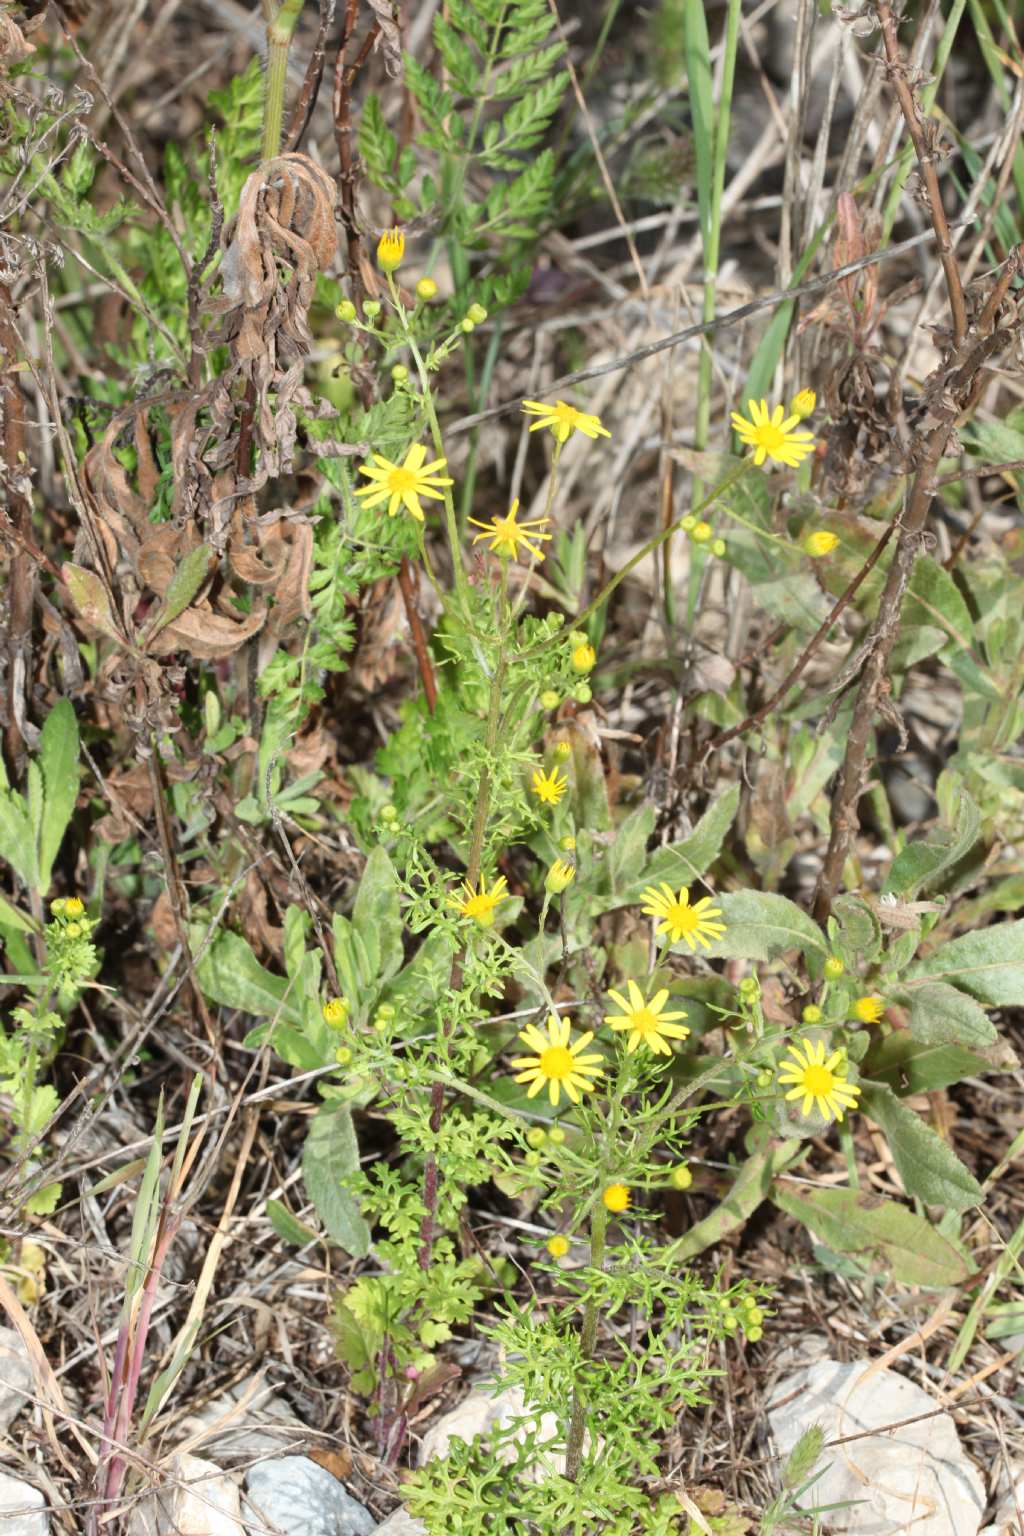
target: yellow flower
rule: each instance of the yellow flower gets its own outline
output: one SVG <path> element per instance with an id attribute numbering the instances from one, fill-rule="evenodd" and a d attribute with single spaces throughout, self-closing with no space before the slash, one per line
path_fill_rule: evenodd
<path id="1" fill-rule="evenodd" d="M 572 670 L 584 675 L 590 672 L 596 664 L 596 653 L 593 646 L 584 641 L 573 649 L 571 657 Z"/>
<path id="2" fill-rule="evenodd" d="M 595 441 L 599 434 L 610 438 L 610 432 L 602 425 L 598 416 L 581 412 L 565 402 L 559 400 L 552 406 L 533 400 L 524 400 L 522 409 L 527 414 L 538 418 L 530 427 L 530 432 L 549 426 L 557 440 L 563 444 L 575 429 L 591 439 Z"/>
<path id="3" fill-rule="evenodd" d="M 557 806 L 568 786 L 568 778 L 561 775 L 559 770 L 556 768 L 550 772 L 536 770 L 532 777 L 532 791 L 542 803 Z"/>
<path id="4" fill-rule="evenodd" d="M 561 1234 L 556 1234 L 547 1240 L 546 1247 L 549 1254 L 556 1259 L 563 1258 L 570 1250 L 570 1240 Z"/>
<path id="5" fill-rule="evenodd" d="M 798 430 L 800 419 L 796 414 L 786 417 L 783 405 L 777 405 L 770 415 L 766 399 L 760 401 L 748 400 L 749 421 L 736 411 L 731 414 L 732 425 L 743 443 L 754 450 L 754 464 L 760 467 L 767 458 L 791 468 L 796 467 L 813 451 L 814 442 L 812 434 Z"/>
<path id="6" fill-rule="evenodd" d="M 686 1163 L 680 1163 L 671 1170 L 670 1181 L 674 1188 L 684 1192 L 692 1186 L 693 1178 L 692 1172 Z"/>
<path id="7" fill-rule="evenodd" d="M 656 930 L 657 937 L 668 933 L 672 942 L 685 941 L 692 953 L 699 942 L 705 949 L 725 933 L 725 925 L 715 920 L 721 916 L 721 909 L 714 907 L 711 898 L 705 897 L 691 905 L 687 888 L 681 888 L 678 895 L 674 895 L 670 886 L 663 882 L 659 888 L 647 887 L 642 894 L 648 905 L 642 908 L 643 913 L 662 920 Z"/>
<path id="8" fill-rule="evenodd" d="M 594 1038 L 593 1031 L 585 1031 L 570 1045 L 571 1028 L 569 1021 L 550 1014 L 547 1020 L 547 1036 L 535 1025 L 528 1025 L 518 1038 L 536 1054 L 512 1059 L 511 1066 L 516 1070 L 515 1083 L 529 1083 L 527 1097 L 532 1099 L 547 1084 L 549 1103 L 556 1108 L 563 1090 L 573 1104 L 579 1104 L 581 1092 L 593 1091 L 596 1079 L 604 1074 L 600 1066 L 604 1058 L 600 1053 L 582 1054 Z"/>
<path id="9" fill-rule="evenodd" d="M 546 889 L 553 894 L 561 894 L 574 879 L 576 871 L 574 864 L 566 860 L 556 859 L 549 868 L 545 880 Z"/>
<path id="10" fill-rule="evenodd" d="M 622 1011 L 620 1015 L 605 1015 L 604 1022 L 614 1030 L 631 1030 L 626 1047 L 628 1055 L 633 1053 L 641 1043 L 657 1054 L 672 1055 L 669 1039 L 685 1039 L 690 1032 L 688 1027 L 679 1025 L 672 1021 L 687 1017 L 685 1011 L 662 1013 L 669 996 L 668 989 L 660 989 L 648 1003 L 636 982 L 630 979 L 627 983 L 629 1001 L 613 989 L 609 991 L 609 996 Z"/>
<path id="11" fill-rule="evenodd" d="M 798 392 L 790 404 L 790 410 L 793 415 L 800 419 L 806 418 L 813 414 L 816 406 L 816 394 L 814 390 L 807 388 Z"/>
<path id="12" fill-rule="evenodd" d="M 438 294 L 438 286 L 435 280 L 427 276 L 420 278 L 416 285 L 416 294 L 423 301 L 428 301 L 433 299 Z"/>
<path id="13" fill-rule="evenodd" d="M 840 541 L 837 535 L 827 530 L 816 530 L 807 536 L 803 542 L 803 551 L 811 558 L 820 558 L 828 555 L 839 545 Z"/>
<path id="14" fill-rule="evenodd" d="M 489 539 L 492 553 L 511 559 L 518 557 L 520 543 L 531 558 L 542 559 L 544 553 L 538 543 L 536 547 L 532 541 L 547 541 L 553 537 L 550 533 L 540 531 L 550 523 L 550 518 L 546 517 L 517 523 L 516 518 L 519 502 L 518 498 L 513 502 L 507 515 L 502 518 L 495 518 L 488 524 L 471 517 L 469 522 L 484 531 L 473 538 L 474 545 L 482 539 Z"/>
<path id="15" fill-rule="evenodd" d="M 380 238 L 377 248 L 377 264 L 385 272 L 389 273 L 395 271 L 400 265 L 404 257 L 405 249 L 405 234 L 400 228 L 394 228 L 384 233 Z"/>
<path id="16" fill-rule="evenodd" d="M 826 1048 L 823 1041 L 814 1042 L 805 1040 L 789 1047 L 794 1059 L 780 1061 L 779 1085 L 794 1084 L 784 1096 L 788 1102 L 802 1097 L 801 1114 L 807 1116 L 814 1105 L 827 1122 L 833 1118 L 842 1123 L 846 1111 L 855 1107 L 862 1088 L 848 1083 L 839 1069 L 844 1053 L 837 1049 L 826 1060 Z"/>
<path id="17" fill-rule="evenodd" d="M 630 1202 L 630 1192 L 627 1186 L 619 1183 L 607 1186 L 602 1193 L 602 1200 L 609 1212 L 620 1213 L 628 1209 Z"/>
<path id="18" fill-rule="evenodd" d="M 343 998 L 333 998 L 323 1005 L 322 1014 L 324 1020 L 330 1027 L 340 1027 L 345 1023 L 348 1013 L 348 1002 Z"/>
<path id="19" fill-rule="evenodd" d="M 409 449 L 403 463 L 398 465 L 377 454 L 372 454 L 373 466 L 363 464 L 359 471 L 370 479 L 371 484 L 359 487 L 355 494 L 366 499 L 364 504 L 369 510 L 387 501 L 387 515 L 394 517 L 402 505 L 417 521 L 424 522 L 424 513 L 419 498 L 423 496 L 443 501 L 443 493 L 439 488 L 453 485 L 453 480 L 436 473 L 447 466 L 444 457 L 425 464 L 426 450 L 421 444 L 414 444 Z"/>
<path id="20" fill-rule="evenodd" d="M 876 995 L 869 995 L 858 998 L 853 1004 L 852 1009 L 854 1017 L 863 1024 L 876 1024 L 882 1019 L 885 1005 L 883 999 Z"/>
<path id="21" fill-rule="evenodd" d="M 503 877 L 499 877 L 489 891 L 481 875 L 478 892 L 467 882 L 463 882 L 462 894 L 449 897 L 449 901 L 457 909 L 461 916 L 473 919 L 481 927 L 493 926 L 495 909 L 499 903 L 507 898 L 507 880 Z"/>
<path id="22" fill-rule="evenodd" d="M 75 895 L 66 899 L 64 905 L 63 912 L 66 917 L 71 918 L 81 916 L 85 910 L 83 901 Z"/>

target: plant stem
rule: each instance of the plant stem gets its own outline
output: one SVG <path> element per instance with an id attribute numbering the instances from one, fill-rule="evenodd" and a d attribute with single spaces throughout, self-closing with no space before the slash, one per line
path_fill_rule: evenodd
<path id="1" fill-rule="evenodd" d="M 565 1477 L 571 1481 L 577 1480 L 582 1460 L 586 1405 L 581 1381 L 577 1380 L 574 1387 L 570 1423 L 567 1441 Z M 599 1198 L 592 1211 L 590 1230 L 590 1268 L 601 1271 L 604 1265 L 608 1212 Z M 584 1361 L 592 1360 L 596 1343 L 598 1319 L 597 1304 L 591 1293 L 585 1302 L 581 1330 L 581 1354 Z"/>
<path id="2" fill-rule="evenodd" d="M 274 158 L 279 153 L 284 111 L 288 56 L 292 38 L 304 0 L 284 0 L 279 9 L 267 25 L 267 62 L 262 157 L 265 161 Z"/>

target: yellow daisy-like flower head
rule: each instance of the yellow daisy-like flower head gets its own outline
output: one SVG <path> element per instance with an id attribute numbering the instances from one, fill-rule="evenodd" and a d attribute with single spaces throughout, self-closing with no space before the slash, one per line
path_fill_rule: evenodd
<path id="1" fill-rule="evenodd" d="M 706 948 L 724 934 L 727 925 L 716 920 L 722 916 L 721 910 L 713 905 L 710 897 L 702 898 L 695 903 L 690 903 L 688 888 L 681 888 L 676 895 L 664 881 L 659 888 L 649 887 L 641 893 L 648 904 L 642 908 L 644 914 L 660 919 L 656 932 L 657 936 L 668 934 L 671 942 L 685 941 L 692 953 L 698 944 Z"/>
<path id="2" fill-rule="evenodd" d="M 635 981 L 627 981 L 628 999 L 612 989 L 608 994 L 622 1013 L 614 1015 L 605 1015 L 604 1022 L 617 1031 L 630 1030 L 626 1045 L 627 1054 L 631 1054 L 642 1044 L 655 1054 L 672 1055 L 669 1039 L 685 1039 L 690 1032 L 688 1027 L 679 1025 L 675 1021 L 687 1017 L 686 1011 L 662 1012 L 670 994 L 667 989 L 661 989 L 648 1001 Z"/>
<path id="3" fill-rule="evenodd" d="M 561 1259 L 569 1252 L 571 1244 L 568 1238 L 561 1234 L 555 1234 L 547 1240 L 546 1247 L 549 1254 L 556 1259 Z"/>
<path id="4" fill-rule="evenodd" d="M 448 898 L 461 916 L 472 919 L 481 927 L 493 926 L 495 910 L 498 904 L 507 898 L 507 880 L 500 876 L 488 890 L 485 880 L 481 875 L 478 891 L 467 882 L 463 882 L 462 892 Z"/>
<path id="5" fill-rule="evenodd" d="M 793 415 L 801 419 L 811 416 L 815 410 L 817 397 L 814 390 L 808 388 L 799 391 L 790 403 L 790 410 Z"/>
<path id="6" fill-rule="evenodd" d="M 348 1016 L 349 1006 L 345 998 L 336 997 L 327 1001 L 322 1008 L 322 1015 L 324 1020 L 330 1027 L 339 1028 L 345 1024 Z"/>
<path id="7" fill-rule="evenodd" d="M 814 441 L 811 433 L 798 430 L 801 418 L 797 415 L 786 416 L 784 408 L 780 403 L 770 414 L 766 399 L 759 401 L 748 400 L 749 420 L 736 411 L 731 414 L 732 425 L 743 443 L 754 451 L 754 462 L 756 466 L 762 465 L 766 458 L 790 468 L 795 468 L 813 451 Z"/>
<path id="8" fill-rule="evenodd" d="M 592 1091 L 597 1078 L 603 1075 L 601 1064 L 604 1059 L 601 1053 L 583 1054 L 595 1036 L 588 1030 L 571 1043 L 571 1028 L 569 1019 L 550 1014 L 546 1024 L 546 1035 L 536 1025 L 528 1025 L 518 1037 L 534 1054 L 513 1059 L 510 1064 L 516 1072 L 514 1082 L 529 1085 L 526 1096 L 533 1099 L 546 1084 L 550 1105 L 557 1107 L 563 1090 L 572 1104 L 578 1104 L 582 1093 Z"/>
<path id="9" fill-rule="evenodd" d="M 419 443 L 410 447 L 402 464 L 398 465 L 378 454 L 372 454 L 372 465 L 360 465 L 360 472 L 368 477 L 371 483 L 357 488 L 355 495 L 365 498 L 365 505 L 369 510 L 386 502 L 388 515 L 394 517 L 402 506 L 418 521 L 424 522 L 424 513 L 419 497 L 444 500 L 442 487 L 450 487 L 454 481 L 438 473 L 446 467 L 447 459 L 441 458 L 425 464 L 427 450 Z"/>
<path id="10" fill-rule="evenodd" d="M 555 859 L 549 867 L 545 879 L 545 887 L 552 894 L 558 895 L 565 891 L 575 877 L 576 869 L 575 864 L 569 860 Z"/>
<path id="11" fill-rule="evenodd" d="M 602 1193 L 602 1202 L 611 1213 L 621 1213 L 629 1208 L 631 1198 L 628 1186 L 619 1183 L 607 1186 Z"/>
<path id="12" fill-rule="evenodd" d="M 532 777 L 532 791 L 543 804 L 557 806 L 568 786 L 568 777 L 561 774 L 557 767 L 550 771 L 535 770 Z"/>
<path id="13" fill-rule="evenodd" d="M 486 523 L 470 518 L 470 524 L 484 530 L 473 538 L 474 545 L 483 539 L 489 540 L 491 552 L 503 558 L 512 559 L 518 558 L 520 545 L 531 559 L 542 559 L 544 554 L 539 542 L 552 539 L 551 533 L 540 531 L 550 524 L 550 518 L 544 517 L 519 523 L 516 519 L 519 502 L 517 498 L 512 504 L 507 515 L 501 519 L 497 517 Z"/>
<path id="14" fill-rule="evenodd" d="M 804 1040 L 789 1047 L 793 1060 L 781 1060 L 778 1080 L 780 1085 L 793 1085 L 785 1095 L 787 1101 L 802 1099 L 800 1113 L 806 1117 L 815 1106 L 826 1121 L 833 1119 L 842 1122 L 846 1111 L 855 1108 L 862 1089 L 857 1085 L 848 1083 L 841 1068 L 845 1053 L 838 1049 L 826 1058 L 826 1047 L 823 1041 Z"/>
<path id="15" fill-rule="evenodd" d="M 539 418 L 529 426 L 531 432 L 549 426 L 558 441 L 564 444 L 574 431 L 579 431 L 592 440 L 600 436 L 611 437 L 610 433 L 602 424 L 598 416 L 582 412 L 559 399 L 553 406 L 532 400 L 524 400 L 522 410 L 527 414 Z"/>
<path id="16" fill-rule="evenodd" d="M 827 530 L 816 530 L 809 534 L 803 541 L 803 550 L 810 558 L 815 559 L 827 556 L 838 546 L 840 541 L 837 535 Z"/>
<path id="17" fill-rule="evenodd" d="M 883 999 L 876 995 L 869 995 L 858 998 L 853 1004 L 852 1011 L 855 1018 L 860 1022 L 866 1024 L 876 1024 L 883 1018 L 885 1005 Z"/>
<path id="18" fill-rule="evenodd" d="M 394 228 L 381 235 L 377 248 L 377 265 L 385 272 L 389 273 L 394 271 L 401 265 L 405 251 L 405 233 L 399 228 Z"/>
<path id="19" fill-rule="evenodd" d="M 65 899 L 63 911 L 64 915 L 69 918 L 75 918 L 80 916 L 84 913 L 85 909 L 83 901 L 78 896 L 72 896 Z"/>

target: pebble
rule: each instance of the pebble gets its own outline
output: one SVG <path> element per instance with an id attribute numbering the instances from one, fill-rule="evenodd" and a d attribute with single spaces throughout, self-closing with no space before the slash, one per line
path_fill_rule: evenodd
<path id="1" fill-rule="evenodd" d="M 375 1536 L 427 1536 L 426 1528 L 422 1521 L 412 1516 L 403 1508 L 399 1507 L 376 1529 Z"/>
<path id="2" fill-rule="evenodd" d="M 0 1433 L 4 1433 L 15 1417 L 27 1403 L 29 1393 L 33 1392 L 34 1376 L 27 1348 L 20 1334 L 12 1329 L 4 1327 L 0 1329 Z"/>
<path id="3" fill-rule="evenodd" d="M 819 1424 L 827 1441 L 876 1429 L 879 1433 L 825 1450 L 817 1468 L 826 1468 L 799 1502 L 806 1511 L 847 1502 L 847 1508 L 828 1511 L 827 1529 L 858 1536 L 977 1536 L 986 1501 L 982 1480 L 961 1447 L 952 1416 L 936 1410 L 936 1398 L 905 1377 L 889 1369 L 875 1369 L 863 1362 L 848 1364 L 823 1358 L 778 1383 L 767 1406 L 771 1431 L 780 1452 L 787 1455 L 807 1428 Z"/>
<path id="4" fill-rule="evenodd" d="M 246 1536 L 241 1519 L 241 1501 L 239 1487 L 213 1463 L 187 1453 L 178 1453 L 172 1457 L 167 1467 L 167 1485 L 153 1492 L 132 1510 L 128 1523 L 128 1536 Z"/>
<path id="5" fill-rule="evenodd" d="M 0 1528 L 5 1536 L 49 1536 L 49 1516 L 43 1494 L 35 1487 L 0 1471 Z"/>
<path id="6" fill-rule="evenodd" d="M 267 1528 L 279 1531 L 281 1536 L 372 1536 L 376 1529 L 375 1518 L 352 1497 L 332 1474 L 306 1456 L 291 1456 L 267 1460 L 253 1465 L 246 1477 L 247 1504 L 246 1527 L 251 1536 L 264 1536 Z"/>

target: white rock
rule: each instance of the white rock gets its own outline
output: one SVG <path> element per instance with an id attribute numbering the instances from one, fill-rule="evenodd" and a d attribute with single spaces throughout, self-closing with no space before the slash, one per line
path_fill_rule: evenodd
<path id="1" fill-rule="evenodd" d="M 329 1472 L 306 1456 L 291 1456 L 260 1462 L 250 1469 L 246 1478 L 247 1506 L 247 1530 L 254 1536 L 263 1536 L 268 1527 L 284 1536 L 373 1536 L 377 1523 L 366 1509 L 347 1493 L 342 1484 Z"/>
<path id="2" fill-rule="evenodd" d="M 239 1487 L 214 1464 L 186 1453 L 179 1453 L 172 1457 L 166 1469 L 167 1485 L 157 1489 L 133 1510 L 129 1519 L 128 1536 L 246 1536 L 241 1520 L 241 1502 Z"/>
<path id="3" fill-rule="evenodd" d="M 421 1466 L 433 1458 L 447 1456 L 452 1439 L 460 1439 L 468 1443 L 477 1437 L 517 1419 L 524 1420 L 514 1438 L 522 1441 L 536 1426 L 536 1418 L 530 1418 L 522 1390 L 511 1386 L 496 1394 L 485 1389 L 476 1389 L 427 1430 L 421 1443 L 418 1459 Z M 532 1480 L 539 1481 L 552 1473 L 564 1474 L 565 1460 L 560 1421 L 553 1413 L 544 1413 L 540 1418 L 536 1443 L 539 1454 L 531 1470 Z M 510 1459 L 510 1449 L 505 1458 Z"/>
<path id="4" fill-rule="evenodd" d="M 876 1429 L 879 1433 L 825 1450 L 819 1465 L 827 1468 L 800 1501 L 803 1509 L 817 1509 L 839 1502 L 859 1501 L 827 1515 L 827 1530 L 863 1536 L 976 1536 L 986 1501 L 982 1480 L 961 1449 L 953 1419 L 945 1412 L 936 1413 L 936 1400 L 922 1388 L 889 1369 L 873 1370 L 869 1363 L 844 1364 L 826 1358 L 779 1382 L 768 1405 L 770 1428 L 780 1452 L 786 1455 L 810 1426 L 820 1424 L 827 1441 Z"/>
<path id="5" fill-rule="evenodd" d="M 27 1394 L 33 1391 L 34 1376 L 28 1350 L 20 1334 L 12 1329 L 4 1327 L 0 1329 L 0 1433 L 4 1432 L 28 1400 Z"/>
<path id="6" fill-rule="evenodd" d="M 49 1536 L 49 1517 L 43 1494 L 35 1487 L 0 1471 L 0 1528 L 5 1536 Z"/>
<path id="7" fill-rule="evenodd" d="M 229 1465 L 235 1459 L 243 1457 L 247 1460 L 260 1456 L 280 1457 L 306 1448 L 310 1440 L 309 1432 L 275 1396 L 273 1387 L 265 1382 L 262 1373 L 257 1372 L 189 1416 L 182 1425 L 183 1439 L 213 1452 L 221 1465 Z"/>
<path id="8" fill-rule="evenodd" d="M 403 1508 L 399 1507 L 376 1529 L 375 1536 L 426 1536 L 426 1528 L 422 1521 L 412 1516 Z"/>

